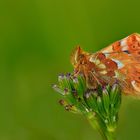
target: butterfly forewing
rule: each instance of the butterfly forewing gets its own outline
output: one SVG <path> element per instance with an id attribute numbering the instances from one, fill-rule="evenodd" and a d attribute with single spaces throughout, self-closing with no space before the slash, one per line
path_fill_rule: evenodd
<path id="1" fill-rule="evenodd" d="M 98 52 L 104 54 L 105 56 L 113 61 L 117 64 L 117 70 L 115 70 L 116 76 L 122 83 L 122 85 L 124 93 L 129 94 L 136 95 L 140 95 L 140 35 L 136 33 L 133 34 L 123 39 L 112 44 Z"/>

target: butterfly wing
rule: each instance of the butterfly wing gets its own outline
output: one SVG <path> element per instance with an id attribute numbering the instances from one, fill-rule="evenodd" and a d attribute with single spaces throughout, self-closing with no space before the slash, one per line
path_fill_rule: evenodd
<path id="1" fill-rule="evenodd" d="M 127 37 L 114 43 L 103 49 L 97 53 L 99 57 L 99 54 L 105 55 L 105 58 L 110 60 L 117 64 L 117 69 L 114 69 L 115 73 L 115 75 L 122 83 L 122 85 L 124 93 L 129 94 L 136 95 L 140 96 L 140 35 L 136 33 L 134 33 Z M 113 63 L 109 63 L 108 67 L 112 67 Z M 106 62 L 106 61 L 107 60 L 103 61 Z"/>

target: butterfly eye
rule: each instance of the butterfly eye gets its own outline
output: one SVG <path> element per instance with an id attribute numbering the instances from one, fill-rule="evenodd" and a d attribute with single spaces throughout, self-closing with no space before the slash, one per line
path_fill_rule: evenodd
<path id="1" fill-rule="evenodd" d="M 86 58 L 84 54 L 80 54 L 77 58 L 77 62 L 78 61 L 81 63 L 83 63 L 83 60 Z"/>
<path id="2" fill-rule="evenodd" d="M 83 54 L 82 54 L 81 53 L 78 57 L 79 60 L 85 57 L 84 56 Z"/>

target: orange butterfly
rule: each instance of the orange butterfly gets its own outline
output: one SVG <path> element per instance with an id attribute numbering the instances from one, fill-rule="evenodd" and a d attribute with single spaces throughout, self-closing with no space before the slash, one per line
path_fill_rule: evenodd
<path id="1" fill-rule="evenodd" d="M 95 53 L 88 53 L 84 51 L 78 46 L 73 52 L 71 56 L 71 61 L 74 67 L 74 74 L 76 75 L 80 73 L 83 73 L 85 77 L 87 82 L 87 86 L 94 89 L 98 87 L 96 86 L 99 84 L 103 85 L 108 84 L 112 84 L 117 80 L 120 84 L 124 93 L 130 95 L 136 95 L 140 96 L 140 35 L 136 33 L 134 33 L 127 37 L 114 43 L 103 49 L 102 50 Z"/>

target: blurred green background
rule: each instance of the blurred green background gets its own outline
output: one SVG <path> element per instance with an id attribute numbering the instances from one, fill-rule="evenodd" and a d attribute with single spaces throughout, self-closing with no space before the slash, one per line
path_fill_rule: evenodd
<path id="1" fill-rule="evenodd" d="M 0 140 L 97 140 L 101 139 L 100 135 L 94 130 L 93 130 L 84 117 L 66 112 L 58 103 L 60 96 L 52 90 L 51 85 L 52 84 L 57 82 L 57 75 L 60 73 L 71 72 L 73 68 L 70 63 L 70 54 L 72 50 L 77 44 L 81 45 L 83 49 L 90 52 L 94 52 L 121 38 L 125 37 L 134 32 L 140 33 L 140 0 L 84 0 L 27 0 L 0 0 Z M 118 140 L 140 140 L 140 100 L 136 101 L 128 97 L 124 97 L 120 114 L 120 118 L 118 130 Z"/>

